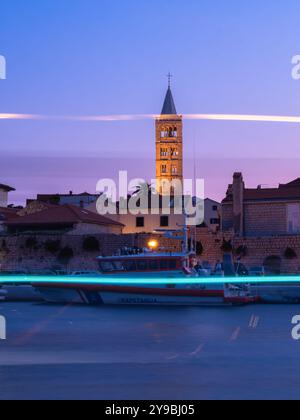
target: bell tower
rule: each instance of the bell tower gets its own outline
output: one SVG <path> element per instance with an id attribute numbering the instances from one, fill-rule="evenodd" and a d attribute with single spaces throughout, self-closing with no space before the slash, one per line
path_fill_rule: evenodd
<path id="1" fill-rule="evenodd" d="M 169 81 L 168 87 L 161 115 L 156 120 L 156 171 L 157 189 L 159 193 L 163 195 L 170 192 L 168 186 L 173 181 L 178 180 L 183 183 L 183 120 L 182 116 L 177 114 L 175 105 L 171 89 L 171 76 L 169 73 L 168 77 Z M 167 180 L 166 190 L 163 186 Z"/>

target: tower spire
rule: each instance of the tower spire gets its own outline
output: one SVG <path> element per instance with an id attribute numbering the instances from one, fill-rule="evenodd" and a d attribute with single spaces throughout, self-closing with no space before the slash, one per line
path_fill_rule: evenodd
<path id="1" fill-rule="evenodd" d="M 171 89 L 171 80 L 172 76 L 170 72 L 167 76 L 168 80 L 168 87 L 164 102 L 163 108 L 161 114 L 156 120 L 156 168 L 157 190 L 162 195 L 170 194 L 174 193 L 174 182 L 180 181 L 183 186 L 183 117 L 177 113 Z"/>
<path id="2" fill-rule="evenodd" d="M 165 99 L 161 115 L 177 115 L 176 107 L 175 104 L 172 93 L 171 88 L 171 80 L 173 76 L 170 72 L 169 72 L 167 76 L 168 78 L 168 88 Z"/>

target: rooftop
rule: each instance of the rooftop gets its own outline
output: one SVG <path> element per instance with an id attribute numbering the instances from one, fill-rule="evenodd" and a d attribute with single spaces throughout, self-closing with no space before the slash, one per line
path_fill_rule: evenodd
<path id="1" fill-rule="evenodd" d="M 175 104 L 170 86 L 169 87 L 167 91 L 161 115 L 177 115 L 176 107 Z"/>
<path id="2" fill-rule="evenodd" d="M 21 226 L 32 225 L 71 224 L 84 223 L 102 225 L 112 225 L 123 226 L 122 224 L 100 215 L 78 207 L 70 205 L 64 205 L 62 206 L 52 206 L 49 208 L 36 213 L 23 216 L 19 216 L 14 218 L 9 219 L 6 223 L 9 226 L 14 226 L 18 225 Z"/>
<path id="3" fill-rule="evenodd" d="M 300 178 L 297 179 L 287 184 L 280 184 L 278 188 L 263 188 L 260 186 L 255 189 L 244 188 L 244 201 L 277 201 L 282 200 L 287 201 L 300 200 Z M 233 201 L 232 189 L 232 185 L 229 185 L 226 198 L 221 203 L 229 203 Z"/>
<path id="4" fill-rule="evenodd" d="M 4 221 L 18 217 L 17 214 L 17 212 L 20 210 L 16 209 L 6 208 L 0 207 L 0 221 Z"/>
<path id="5" fill-rule="evenodd" d="M 15 190 L 14 188 L 4 184 L 0 184 L 0 190 L 7 192 L 15 191 Z"/>

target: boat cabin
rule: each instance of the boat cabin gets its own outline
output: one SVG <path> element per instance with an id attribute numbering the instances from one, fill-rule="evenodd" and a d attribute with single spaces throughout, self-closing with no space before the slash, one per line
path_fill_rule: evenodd
<path id="1" fill-rule="evenodd" d="M 104 274 L 133 273 L 152 273 L 159 272 L 178 271 L 182 271 L 186 257 L 182 254 L 165 254 L 161 255 L 155 254 L 142 254 L 140 255 L 123 256 L 113 257 L 99 257 L 98 259 L 100 271 Z"/>

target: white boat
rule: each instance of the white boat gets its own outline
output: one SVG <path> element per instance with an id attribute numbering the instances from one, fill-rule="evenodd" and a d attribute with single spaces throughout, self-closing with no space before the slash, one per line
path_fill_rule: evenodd
<path id="1" fill-rule="evenodd" d="M 45 281 L 34 285 L 46 301 L 54 303 L 76 303 L 122 305 L 230 305 L 251 303 L 255 301 L 246 286 L 231 285 L 221 282 L 216 282 L 213 278 L 205 277 L 205 282 L 195 281 L 200 276 L 190 267 L 191 255 L 183 253 L 174 254 L 170 253 L 161 254 L 146 253 L 138 255 L 103 257 L 98 258 L 100 272 L 98 277 L 93 278 L 78 276 L 63 277 L 58 282 L 57 278 L 54 285 L 51 281 Z"/>

